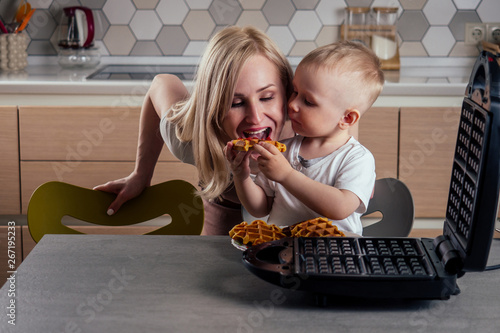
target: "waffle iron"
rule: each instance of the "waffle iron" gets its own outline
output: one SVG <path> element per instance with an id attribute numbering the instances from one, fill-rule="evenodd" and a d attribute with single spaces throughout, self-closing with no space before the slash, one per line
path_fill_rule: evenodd
<path id="1" fill-rule="evenodd" d="M 335 237 L 327 238 L 287 238 L 250 247 L 243 254 L 243 262 L 250 272 L 271 283 L 287 288 L 312 292 L 319 295 L 330 295 L 371 298 L 400 298 L 447 299 L 460 292 L 456 281 L 467 272 L 485 270 L 493 236 L 498 206 L 500 183 L 500 59 L 498 50 L 481 51 L 474 65 L 463 102 L 454 156 L 443 234 L 434 239 L 424 238 Z"/>

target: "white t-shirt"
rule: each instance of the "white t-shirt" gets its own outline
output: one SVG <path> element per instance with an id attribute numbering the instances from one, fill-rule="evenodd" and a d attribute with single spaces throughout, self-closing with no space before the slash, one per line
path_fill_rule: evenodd
<path id="1" fill-rule="evenodd" d="M 181 142 L 177 137 L 175 133 L 175 125 L 167 121 L 166 112 L 161 119 L 159 127 L 161 135 L 165 143 L 172 154 L 181 161 L 195 166 L 193 151 L 191 142 Z"/>
<path id="2" fill-rule="evenodd" d="M 352 136 L 346 144 L 330 154 L 319 159 L 309 167 L 304 167 L 299 157 L 300 147 L 303 139 L 301 135 L 283 141 L 287 147 L 287 151 L 283 153 L 294 169 L 314 180 L 337 188 L 351 191 L 359 197 L 361 203 L 354 213 L 345 219 L 333 222 L 342 230 L 362 234 L 361 215 L 365 212 L 373 190 L 375 181 L 375 163 L 373 155 Z M 291 194 L 281 185 L 268 179 L 260 172 L 255 179 L 256 183 L 263 188 L 267 195 L 274 198 L 273 206 L 269 215 L 268 223 L 283 226 L 322 216 L 309 208 Z"/>

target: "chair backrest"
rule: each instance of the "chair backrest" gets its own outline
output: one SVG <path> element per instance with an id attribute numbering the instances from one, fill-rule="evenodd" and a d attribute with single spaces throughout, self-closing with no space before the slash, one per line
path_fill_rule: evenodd
<path id="1" fill-rule="evenodd" d="M 166 214 L 170 215 L 171 223 L 145 234 L 156 234 L 199 235 L 202 230 L 204 219 L 204 211 L 202 199 L 195 195 L 195 187 L 186 181 L 180 180 L 172 180 L 145 188 L 141 195 L 125 203 L 114 215 L 108 216 L 106 212 L 115 195 L 110 193 L 84 188 L 61 182 L 49 182 L 41 185 L 34 191 L 29 202 L 27 213 L 27 219 L 30 233 L 35 242 L 39 241 L 44 234 L 79 234 L 83 233 L 67 226 L 62 223 L 62 217 L 68 216 L 97 225 L 106 226 L 127 226 L 147 221 Z"/>
<path id="2" fill-rule="evenodd" d="M 383 215 L 380 220 L 368 225 L 363 228 L 363 236 L 386 237 L 407 237 L 412 229 L 414 217 L 414 203 L 411 193 L 406 185 L 400 180 L 393 178 L 376 179 L 374 192 L 373 196 L 369 203 L 367 210 L 363 215 L 364 217 L 375 212 L 379 212 Z"/>

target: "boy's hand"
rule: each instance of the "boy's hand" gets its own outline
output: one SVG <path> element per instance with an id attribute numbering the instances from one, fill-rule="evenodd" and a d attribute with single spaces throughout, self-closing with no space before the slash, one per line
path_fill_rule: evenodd
<path id="1" fill-rule="evenodd" d="M 229 141 L 224 149 L 225 155 L 233 174 L 233 177 L 238 178 L 242 180 L 250 177 L 250 171 L 249 158 L 252 152 L 247 152 L 237 151 L 232 149 L 233 145 L 232 141 Z"/>
<path id="2" fill-rule="evenodd" d="M 273 145 L 265 142 L 262 142 L 254 146 L 254 151 L 260 155 L 257 159 L 259 170 L 269 179 L 280 183 L 294 170 L 290 164 L 280 151 Z"/>

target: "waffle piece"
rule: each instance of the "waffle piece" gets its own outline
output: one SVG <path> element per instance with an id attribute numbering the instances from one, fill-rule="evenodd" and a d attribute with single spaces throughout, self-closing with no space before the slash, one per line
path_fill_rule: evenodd
<path id="1" fill-rule="evenodd" d="M 265 142 L 269 143 L 273 145 L 281 152 L 285 152 L 286 150 L 286 145 L 277 141 L 269 140 L 262 140 L 255 138 L 248 138 L 246 139 L 240 138 L 236 140 L 232 140 L 233 145 L 232 149 L 240 151 L 246 151 L 253 150 L 253 146 L 256 144 L 260 142 Z"/>
<path id="2" fill-rule="evenodd" d="M 326 218 L 322 217 L 317 218 L 301 222 L 285 228 L 281 231 L 289 237 L 342 237 L 346 235 L 341 231 L 337 229 L 339 228 Z"/>
<path id="3" fill-rule="evenodd" d="M 231 238 L 240 243 L 246 245 L 255 245 L 271 241 L 280 239 L 285 237 L 280 228 L 272 224 L 268 224 L 264 221 L 260 220 L 255 220 L 250 224 L 243 222 L 235 226 L 230 230 L 229 234 Z"/>

